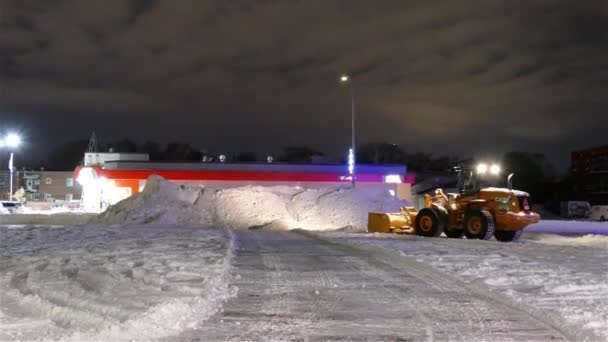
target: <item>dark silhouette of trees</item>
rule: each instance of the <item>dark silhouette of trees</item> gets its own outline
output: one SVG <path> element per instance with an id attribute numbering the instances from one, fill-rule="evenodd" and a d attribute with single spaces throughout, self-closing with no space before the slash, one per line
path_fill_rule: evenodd
<path id="1" fill-rule="evenodd" d="M 152 141 L 147 141 L 142 144 L 138 150 L 139 152 L 143 153 L 147 153 L 149 156 L 150 160 L 154 161 L 158 161 L 163 159 L 163 154 L 161 145 L 159 143 Z"/>
<path id="2" fill-rule="evenodd" d="M 283 162 L 292 163 L 311 163 L 313 156 L 323 156 L 323 153 L 307 146 L 301 146 L 297 147 L 286 147 L 283 152 L 279 158 L 279 161 Z"/>
<path id="3" fill-rule="evenodd" d="M 53 149 L 50 154 L 45 169 L 57 171 L 70 171 L 75 169 L 80 164 L 81 164 L 84 158 L 84 154 L 88 146 L 88 140 L 77 140 L 71 141 L 62 144 Z"/>
<path id="4" fill-rule="evenodd" d="M 357 156 L 358 163 L 377 164 L 403 164 L 407 166 L 408 170 L 420 172 L 435 171 L 446 171 L 458 164 L 458 158 L 449 156 L 443 156 L 435 157 L 430 153 L 418 152 L 412 153 L 408 153 L 398 145 L 384 142 L 382 143 L 372 143 L 363 145 L 358 149 Z"/>
<path id="5" fill-rule="evenodd" d="M 237 155 L 232 159 L 237 162 L 255 162 L 257 161 L 257 157 L 255 153 L 253 152 L 242 152 L 242 153 L 235 154 Z"/>
<path id="6" fill-rule="evenodd" d="M 118 140 L 108 144 L 108 150 L 112 149 L 113 152 L 128 153 L 132 153 L 137 152 L 137 144 L 133 141 L 127 138 L 119 140 Z"/>
<path id="7" fill-rule="evenodd" d="M 189 144 L 183 143 L 178 143 L 168 143 L 164 151 L 162 159 L 166 161 L 201 161 L 203 156 L 200 150 L 196 149 Z"/>
<path id="8" fill-rule="evenodd" d="M 507 152 L 503 157 L 503 169 L 508 173 L 514 173 L 513 182 L 513 187 L 530 193 L 536 201 L 544 201 L 552 197 L 557 188 L 554 181 L 554 173 L 553 168 L 544 155 L 539 153 L 517 152 Z"/>

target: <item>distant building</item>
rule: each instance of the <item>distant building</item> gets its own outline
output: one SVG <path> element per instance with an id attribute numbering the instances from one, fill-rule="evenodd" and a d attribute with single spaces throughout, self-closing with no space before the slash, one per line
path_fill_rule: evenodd
<path id="1" fill-rule="evenodd" d="M 71 202 L 76 201 L 80 201 L 82 193 L 82 186 L 74 181 L 73 172 L 67 171 L 40 171 L 40 182 L 38 191 L 42 200 L 47 202 L 60 201 Z"/>
<path id="2" fill-rule="evenodd" d="M 20 174 L 21 182 L 25 191 L 25 196 L 28 201 L 37 201 L 41 200 L 40 191 L 39 192 L 40 186 L 40 171 L 24 171 Z"/>
<path id="3" fill-rule="evenodd" d="M 581 181 L 581 189 L 577 189 L 583 196 L 594 204 L 608 204 L 608 145 L 598 147 L 572 152 L 571 156 L 572 170 L 573 175 L 579 177 Z"/>
<path id="4" fill-rule="evenodd" d="M 80 201 L 82 193 L 82 186 L 76 182 L 73 177 L 73 172 L 69 171 L 21 171 L 18 173 L 19 179 L 19 186 L 24 188 L 25 192 L 25 197 L 27 201 L 32 201 L 55 202 L 59 201 L 64 202 L 71 202 Z"/>

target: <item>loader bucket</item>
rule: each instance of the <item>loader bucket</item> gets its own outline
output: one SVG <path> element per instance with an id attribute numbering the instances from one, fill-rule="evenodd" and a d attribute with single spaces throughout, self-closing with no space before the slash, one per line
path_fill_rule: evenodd
<path id="1" fill-rule="evenodd" d="M 402 208 L 402 212 L 398 213 L 378 213 L 370 212 L 368 215 L 368 232 L 373 233 L 398 233 L 413 234 L 415 233 L 413 225 L 412 212 L 410 208 Z"/>

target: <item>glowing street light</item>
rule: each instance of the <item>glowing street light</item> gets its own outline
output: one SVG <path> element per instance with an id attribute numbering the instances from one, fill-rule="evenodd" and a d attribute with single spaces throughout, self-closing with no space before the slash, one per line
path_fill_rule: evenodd
<path id="1" fill-rule="evenodd" d="M 356 181 L 355 172 L 355 167 L 356 161 L 355 157 L 356 153 L 355 144 L 355 93 L 353 81 L 349 75 L 343 74 L 340 78 L 341 83 L 347 83 L 350 85 L 351 99 L 351 147 L 349 150 L 349 171 L 351 178 L 351 183 L 354 188 Z"/>
<path id="2" fill-rule="evenodd" d="M 5 146 L 10 148 L 14 148 L 18 147 L 21 143 L 21 139 L 19 135 L 12 133 L 10 133 L 6 135 L 4 139 L 4 144 Z"/>
<path id="3" fill-rule="evenodd" d="M 9 133 L 2 139 L 0 139 L 0 148 L 11 148 L 9 149 L 17 148 L 21 144 L 21 140 L 20 136 L 14 133 Z M 10 201 L 13 201 L 13 179 L 14 167 L 13 162 L 14 158 L 14 154 L 11 150 L 10 156 L 9 163 L 8 167 L 10 172 Z"/>

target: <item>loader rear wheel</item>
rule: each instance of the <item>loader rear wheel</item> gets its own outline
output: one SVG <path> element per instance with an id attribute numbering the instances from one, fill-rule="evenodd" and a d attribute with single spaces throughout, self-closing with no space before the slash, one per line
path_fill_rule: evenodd
<path id="1" fill-rule="evenodd" d="M 495 231 L 494 234 L 496 240 L 504 242 L 516 242 L 520 237 L 523 234 L 523 230 L 519 230 L 517 231 Z"/>
<path id="2" fill-rule="evenodd" d="M 483 210 L 472 210 L 465 215 L 464 222 L 464 232 L 465 236 L 469 239 L 474 239 L 489 240 L 494 235 L 495 227 L 493 218 L 490 212 Z"/>
<path id="3" fill-rule="evenodd" d="M 416 216 L 415 222 L 416 230 L 416 234 L 421 236 L 432 237 L 436 237 L 442 234 L 443 228 L 442 220 L 440 218 L 437 212 L 429 208 L 425 208 L 420 210 Z"/>

